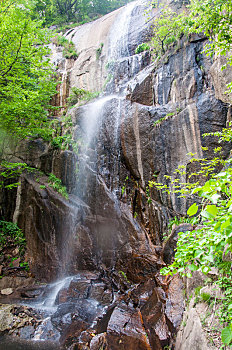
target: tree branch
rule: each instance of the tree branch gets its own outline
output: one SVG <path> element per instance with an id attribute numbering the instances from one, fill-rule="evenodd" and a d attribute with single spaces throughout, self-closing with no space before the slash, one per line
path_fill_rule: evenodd
<path id="1" fill-rule="evenodd" d="M 17 61 L 20 50 L 21 50 L 23 38 L 25 29 L 26 29 L 27 24 L 25 21 L 24 29 L 21 34 L 20 39 L 19 46 L 17 50 L 15 58 L 11 64 L 10 65 L 8 69 L 3 73 L 1 73 L 1 77 L 3 77 L 9 73 L 13 67 L 14 65 Z"/>

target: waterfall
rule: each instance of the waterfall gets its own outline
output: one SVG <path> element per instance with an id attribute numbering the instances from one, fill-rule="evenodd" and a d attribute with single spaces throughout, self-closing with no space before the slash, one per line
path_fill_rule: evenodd
<path id="1" fill-rule="evenodd" d="M 128 45 L 128 41 L 129 27 L 131 19 L 131 15 L 133 10 L 137 5 L 137 2 L 131 2 L 126 6 L 122 12 L 120 12 L 115 21 L 111 29 L 109 36 L 109 49 L 108 56 L 110 60 L 116 60 L 122 57 L 125 57 L 130 56 Z"/>
<path id="2" fill-rule="evenodd" d="M 119 93 L 110 93 L 82 106 L 73 108 L 70 112 L 74 125 L 74 138 L 78 145 L 78 149 L 76 169 L 76 187 L 71 196 L 76 208 L 76 219 L 69 223 L 67 230 L 60 239 L 62 247 L 60 254 L 60 276 L 64 277 L 47 287 L 40 300 L 29 304 L 44 313 L 44 319 L 34 335 L 34 340 L 48 339 L 48 334 L 53 331 L 53 318 L 60 317 L 61 323 L 68 325 L 70 321 L 70 312 L 78 308 L 78 313 L 89 315 L 89 325 L 92 319 L 91 312 L 96 316 L 99 311 L 104 306 L 98 301 L 99 296 L 91 292 L 95 282 L 88 278 L 85 273 L 79 277 L 80 269 L 90 270 L 113 267 L 116 263 L 118 251 L 122 251 L 127 247 L 129 238 L 128 225 L 135 231 L 136 239 L 139 237 L 138 226 L 131 213 L 122 213 L 120 201 L 121 192 L 120 181 L 121 140 L 120 132 L 123 106 L 128 103 L 125 99 L 125 88 Z M 120 10 L 108 33 L 108 47 L 107 60 L 116 60 L 119 70 L 125 58 L 126 64 L 132 70 L 131 76 L 140 69 L 141 57 L 131 55 L 130 44 L 131 25 L 133 24 L 133 13 L 138 17 L 136 10 L 147 2 L 142 0 L 130 3 Z M 76 287 L 79 283 L 85 286 L 86 280 L 91 282 L 84 293 Z M 63 317 L 63 311 L 62 304 L 69 309 L 67 318 Z M 66 72 L 67 64 L 62 75 L 62 81 L 66 80 Z M 57 340 L 60 336 L 54 326 L 54 333 Z M 63 92 L 61 84 L 60 93 L 63 107 Z M 123 217 L 128 217 L 129 225 L 123 221 Z M 66 295 L 62 296 L 62 290 L 66 290 Z M 123 78 L 128 82 L 128 74 Z M 101 147 L 105 139 L 105 148 Z M 145 23 L 145 17 L 141 21 Z"/>

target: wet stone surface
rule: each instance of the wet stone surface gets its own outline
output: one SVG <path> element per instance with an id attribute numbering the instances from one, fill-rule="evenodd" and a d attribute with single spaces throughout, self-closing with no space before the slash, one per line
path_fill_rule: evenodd
<path id="1" fill-rule="evenodd" d="M 160 349 L 169 343 L 179 324 L 183 311 L 183 301 L 179 295 L 177 299 L 178 289 L 182 287 L 180 279 L 176 276 L 169 282 L 170 288 L 166 287 L 165 283 L 154 275 L 144 282 L 133 284 L 128 280 L 124 284 L 121 272 L 115 272 L 109 278 L 107 270 L 104 274 L 94 275 L 82 274 L 65 280 L 65 284 L 60 283 L 60 291 L 57 287 L 57 283 L 52 285 L 56 292 L 53 296 L 54 304 L 51 303 L 51 285 L 43 286 L 43 295 L 50 296 L 49 303 L 41 303 L 41 295 L 35 295 L 32 302 L 31 295 L 33 288 L 28 287 L 28 292 L 24 289 L 23 298 L 17 300 L 31 306 L 2 304 L 0 308 L 0 335 L 11 335 L 20 348 L 22 340 L 30 341 L 33 349 L 34 340 L 43 345 L 45 341 L 55 342 L 65 349 L 97 349 L 101 348 L 111 350 L 123 349 L 132 350 Z M 170 304 L 175 304 L 174 311 Z"/>

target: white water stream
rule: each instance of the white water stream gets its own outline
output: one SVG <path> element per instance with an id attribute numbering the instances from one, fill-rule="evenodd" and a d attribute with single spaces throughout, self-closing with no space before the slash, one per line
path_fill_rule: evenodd
<path id="1" fill-rule="evenodd" d="M 115 121 L 113 138 L 116 147 L 118 137 L 118 133 L 120 122 L 121 97 L 118 95 L 109 95 L 100 98 L 82 107 L 84 114 L 82 118 L 82 126 L 84 138 L 79 157 L 82 164 L 82 170 L 77 174 L 81 179 L 86 177 L 86 171 L 94 171 L 89 161 L 90 155 L 90 149 L 94 147 L 92 144 L 93 140 L 98 134 L 100 125 L 104 114 L 104 107 L 107 102 L 114 99 L 118 99 L 117 108 L 115 112 Z M 127 4 L 119 13 L 111 28 L 109 35 L 109 45 L 108 58 L 116 60 L 130 55 L 128 45 L 129 45 L 128 38 L 132 13 L 138 4 L 144 2 L 144 0 L 136 1 Z M 66 277 L 50 285 L 50 292 L 47 294 L 45 299 L 39 303 L 33 304 L 36 308 L 47 311 L 51 313 L 55 312 L 57 308 L 55 302 L 60 291 L 64 288 L 68 287 L 73 277 Z M 81 194 L 85 193 L 87 189 L 85 185 L 85 180 L 82 183 Z M 63 94 L 62 85 L 61 83 L 60 92 L 60 98 L 62 104 Z M 62 80 L 63 82 L 66 76 L 65 70 L 62 75 Z"/>
<path id="2" fill-rule="evenodd" d="M 109 36 L 109 50 L 108 55 L 109 59 L 117 60 L 118 59 L 122 57 L 125 57 L 130 55 L 128 47 L 128 37 L 132 11 L 136 7 L 138 3 L 136 2 L 131 2 L 125 7 L 123 11 L 121 11 L 117 17 L 117 18 L 112 27 Z"/>
<path id="3" fill-rule="evenodd" d="M 111 95 L 102 97 L 82 107 L 82 126 L 84 138 L 80 154 L 78 155 L 81 166 L 78 175 L 81 184 L 82 184 L 80 193 L 77 193 L 82 201 L 82 195 L 86 193 L 87 189 L 85 180 L 88 171 L 94 172 L 95 164 L 92 165 L 90 160 L 92 152 L 97 148 L 94 142 L 103 121 L 105 105 L 111 100 L 117 99 L 117 104 L 115 109 L 114 122 L 114 127 L 112 136 L 114 147 L 118 149 L 118 144 L 121 112 L 121 102 L 122 98 L 118 95 Z M 138 6 L 138 1 L 128 4 L 119 14 L 110 31 L 109 38 L 109 46 L 108 57 L 109 59 L 119 60 L 121 58 L 130 56 L 129 49 L 129 33 L 133 10 Z M 73 278 L 69 276 L 57 281 L 49 286 L 49 291 L 42 301 L 29 305 L 48 313 L 48 317 L 43 320 L 34 335 L 33 340 L 41 340 L 46 339 L 46 334 L 44 335 L 45 330 L 50 332 L 51 322 L 51 315 L 57 311 L 56 299 L 62 289 L 68 288 Z M 63 92 L 61 84 L 60 93 L 61 102 Z M 62 76 L 62 82 L 66 77 L 65 71 Z M 113 166 L 118 166 L 116 162 Z M 133 59 L 131 64 L 134 64 Z M 116 178 L 114 181 L 118 181 Z M 114 183 L 114 188 L 116 187 Z"/>

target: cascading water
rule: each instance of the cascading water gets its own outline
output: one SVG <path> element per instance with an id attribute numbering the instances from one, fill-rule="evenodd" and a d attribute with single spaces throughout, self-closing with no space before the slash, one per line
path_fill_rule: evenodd
<path id="1" fill-rule="evenodd" d="M 130 54 L 128 46 L 128 42 L 129 28 L 131 19 L 131 15 L 133 10 L 137 4 L 136 2 L 132 2 L 127 5 L 124 10 L 122 14 L 120 13 L 117 18 L 117 19 L 111 29 L 109 37 L 109 50 L 108 55 L 109 59 L 114 60 L 121 59 L 119 58 L 131 56 L 130 55 Z"/>
<path id="2" fill-rule="evenodd" d="M 79 247 L 82 243 L 81 229 L 87 235 L 90 229 L 95 236 L 94 245 L 86 254 L 94 254 L 95 266 L 114 266 L 116 257 L 117 251 L 126 246 L 127 242 L 121 233 L 117 242 L 115 238 L 118 234 L 120 217 L 122 216 L 117 196 L 122 191 L 119 187 L 120 141 L 121 107 L 124 99 L 123 95 L 110 94 L 99 98 L 95 101 L 87 104 L 71 112 L 76 124 L 75 137 L 80 146 L 78 154 L 76 196 L 80 202 L 77 212 L 79 216 L 76 224 L 76 233 Z M 96 276 L 89 276 L 85 274 L 68 277 L 77 260 L 77 268 L 72 270 L 77 271 L 79 258 L 75 247 L 76 237 L 64 237 L 63 250 L 60 255 L 63 261 L 62 266 L 62 274 L 64 278 L 47 287 L 41 298 L 34 303 L 29 304 L 44 314 L 44 319 L 31 339 L 36 340 L 48 339 L 53 332 L 53 340 L 58 340 L 60 336 L 60 329 L 69 327 L 71 321 L 71 312 L 75 311 L 90 325 L 97 314 L 105 308 L 96 299 L 94 288 L 99 283 Z M 118 67 L 124 58 L 129 62 L 133 71 L 139 70 L 139 64 L 135 63 L 131 52 L 129 36 L 131 23 L 133 22 L 133 12 L 147 1 L 136 1 L 128 4 L 118 15 L 110 31 L 109 42 L 108 59 L 118 61 Z M 92 203 L 94 196 L 102 196 L 103 177 L 108 187 L 104 189 L 108 197 L 107 202 L 98 201 L 103 208 L 104 217 L 99 217 L 97 207 L 91 215 L 90 212 L 96 203 Z M 112 154 L 100 151 L 101 137 L 106 137 L 102 130 L 107 130 L 111 145 Z M 114 178 L 110 176 L 105 165 L 106 157 L 113 170 Z M 111 293 L 104 287 L 101 294 L 111 301 Z M 107 110 L 107 103 L 115 105 L 114 112 L 109 115 Z M 80 285 L 87 285 L 84 293 Z M 124 232 L 128 228 L 120 223 Z M 72 246 L 68 249 L 66 240 Z M 85 261 L 88 261 L 88 257 L 84 256 Z M 85 224 L 87 219 L 89 229 Z M 136 226 L 132 218 L 132 225 Z M 61 99 L 63 91 L 61 86 Z M 65 72 L 62 77 L 67 77 Z M 113 215 L 113 209 L 117 214 Z M 67 291 L 62 294 L 63 289 Z M 65 253 L 69 249 L 69 254 Z"/>
<path id="3" fill-rule="evenodd" d="M 129 80 L 134 78 L 134 76 L 150 63 L 150 56 L 135 55 L 134 53 L 137 46 L 147 39 L 148 18 L 146 13 L 150 8 L 151 5 L 149 1 L 143 0 L 132 2 L 125 7 L 123 12 L 118 14 L 109 34 L 108 45 L 108 59 L 109 71 L 112 77 L 111 81 L 106 87 L 107 93 L 112 93 L 116 92 L 121 94 L 125 94 Z M 139 26 L 141 30 L 139 37 L 138 35 L 137 26 Z"/>

